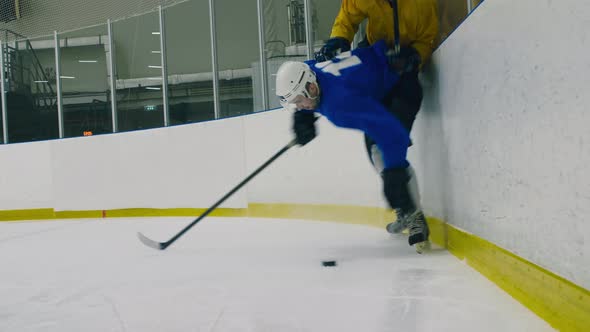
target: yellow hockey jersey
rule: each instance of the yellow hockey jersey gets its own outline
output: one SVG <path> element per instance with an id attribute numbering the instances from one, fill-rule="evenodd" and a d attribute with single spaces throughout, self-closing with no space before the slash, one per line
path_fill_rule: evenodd
<path id="1" fill-rule="evenodd" d="M 360 24 L 366 17 L 368 20 L 366 31 L 370 45 L 383 38 L 391 47 L 394 37 L 393 12 L 388 0 L 342 0 L 341 7 L 332 29 L 331 37 L 342 37 L 351 42 Z M 400 46 L 410 46 L 416 49 L 420 55 L 423 63 L 429 60 L 432 54 L 439 29 L 438 10 L 436 0 L 398 0 L 398 8 L 400 36 Z"/>

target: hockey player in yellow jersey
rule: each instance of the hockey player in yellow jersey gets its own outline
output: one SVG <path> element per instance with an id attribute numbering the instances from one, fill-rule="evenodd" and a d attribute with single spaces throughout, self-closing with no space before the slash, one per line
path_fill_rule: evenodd
<path id="1" fill-rule="evenodd" d="M 330 38 L 315 56 L 317 62 L 330 60 L 339 54 L 350 50 L 352 41 L 362 21 L 367 20 L 366 35 L 357 47 L 366 47 L 375 43 L 380 40 L 384 40 L 393 51 L 388 54 L 392 57 L 389 62 L 398 66 L 398 72 L 402 73 L 399 81 L 396 86 L 382 102 L 390 112 L 395 115 L 407 130 L 411 131 L 415 119 L 421 106 L 423 95 L 422 87 L 418 75 L 424 64 L 431 58 L 439 30 L 437 0 L 342 0 L 341 7 L 333 25 Z M 365 143 L 370 160 L 379 172 L 383 172 L 383 163 L 381 154 L 373 138 L 365 134 Z M 393 234 L 403 231 L 401 223 L 393 223 L 388 228 Z"/>
<path id="2" fill-rule="evenodd" d="M 364 19 L 368 19 L 366 31 L 366 41 L 370 46 L 382 38 L 393 48 L 394 35 L 393 0 L 342 0 L 341 7 L 333 26 L 330 38 L 339 38 L 341 45 L 346 44 L 349 48 L 354 36 L 358 29 L 359 25 Z M 439 30 L 438 13 L 436 0 L 397 0 L 399 21 L 400 43 L 402 47 L 411 47 L 419 54 L 422 64 L 430 59 L 434 47 L 434 43 Z"/>

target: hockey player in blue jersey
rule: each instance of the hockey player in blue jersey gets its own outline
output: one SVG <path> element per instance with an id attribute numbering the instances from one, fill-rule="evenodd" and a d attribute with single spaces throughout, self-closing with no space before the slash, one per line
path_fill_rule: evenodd
<path id="1" fill-rule="evenodd" d="M 409 245 L 416 245 L 416 251 L 421 252 L 428 244 L 429 229 L 420 207 L 415 177 L 406 158 L 408 148 L 410 141 L 409 132 L 395 116 L 386 109 L 383 101 L 399 80 L 400 75 L 404 70 L 395 59 L 387 55 L 388 50 L 385 42 L 380 41 L 370 47 L 342 53 L 329 61 L 321 62 L 312 61 L 298 62 L 289 61 L 282 64 L 277 73 L 276 82 L 276 93 L 285 108 L 294 110 L 293 119 L 293 129 L 299 146 L 307 144 L 316 136 L 315 123 L 315 112 L 324 116 L 336 126 L 360 130 L 376 142 L 380 153 L 376 153 L 381 159 L 374 162 L 380 166 L 385 197 L 404 227 L 409 229 Z M 393 233 L 394 223 L 387 225 L 387 230 Z"/>

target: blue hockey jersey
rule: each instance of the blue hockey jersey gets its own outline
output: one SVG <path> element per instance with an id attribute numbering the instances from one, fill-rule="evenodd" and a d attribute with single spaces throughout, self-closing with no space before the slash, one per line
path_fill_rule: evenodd
<path id="1" fill-rule="evenodd" d="M 382 102 L 386 95 L 395 86 L 400 76 L 389 68 L 386 55 L 387 47 L 383 40 L 367 48 L 359 48 L 352 51 L 343 53 L 330 61 L 318 62 L 312 60 L 306 62 L 315 73 L 320 88 L 319 107 L 314 111 L 326 116 L 335 126 L 361 130 L 374 140 L 381 151 L 386 168 L 399 167 L 405 167 L 409 164 L 406 159 L 407 149 L 410 141 L 408 132 L 397 118 L 389 112 Z"/>

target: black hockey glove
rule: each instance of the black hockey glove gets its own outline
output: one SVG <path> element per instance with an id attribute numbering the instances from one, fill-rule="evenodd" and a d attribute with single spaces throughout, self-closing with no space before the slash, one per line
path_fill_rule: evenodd
<path id="1" fill-rule="evenodd" d="M 296 111 L 293 115 L 293 130 L 298 144 L 302 146 L 308 143 L 316 137 L 316 133 L 315 122 L 317 118 L 312 112 L 300 111 Z"/>
<path id="2" fill-rule="evenodd" d="M 418 52 L 414 48 L 410 47 L 402 47 L 399 54 L 395 54 L 394 50 L 388 50 L 387 54 L 388 62 L 391 68 L 397 72 L 401 75 L 405 74 L 403 73 L 417 72 L 421 63 L 421 58 Z"/>
<path id="3" fill-rule="evenodd" d="M 330 60 L 342 52 L 350 51 L 350 42 L 344 38 L 340 37 L 335 37 L 328 40 L 325 44 L 319 51 L 314 54 L 316 62 L 321 62 Z"/>

